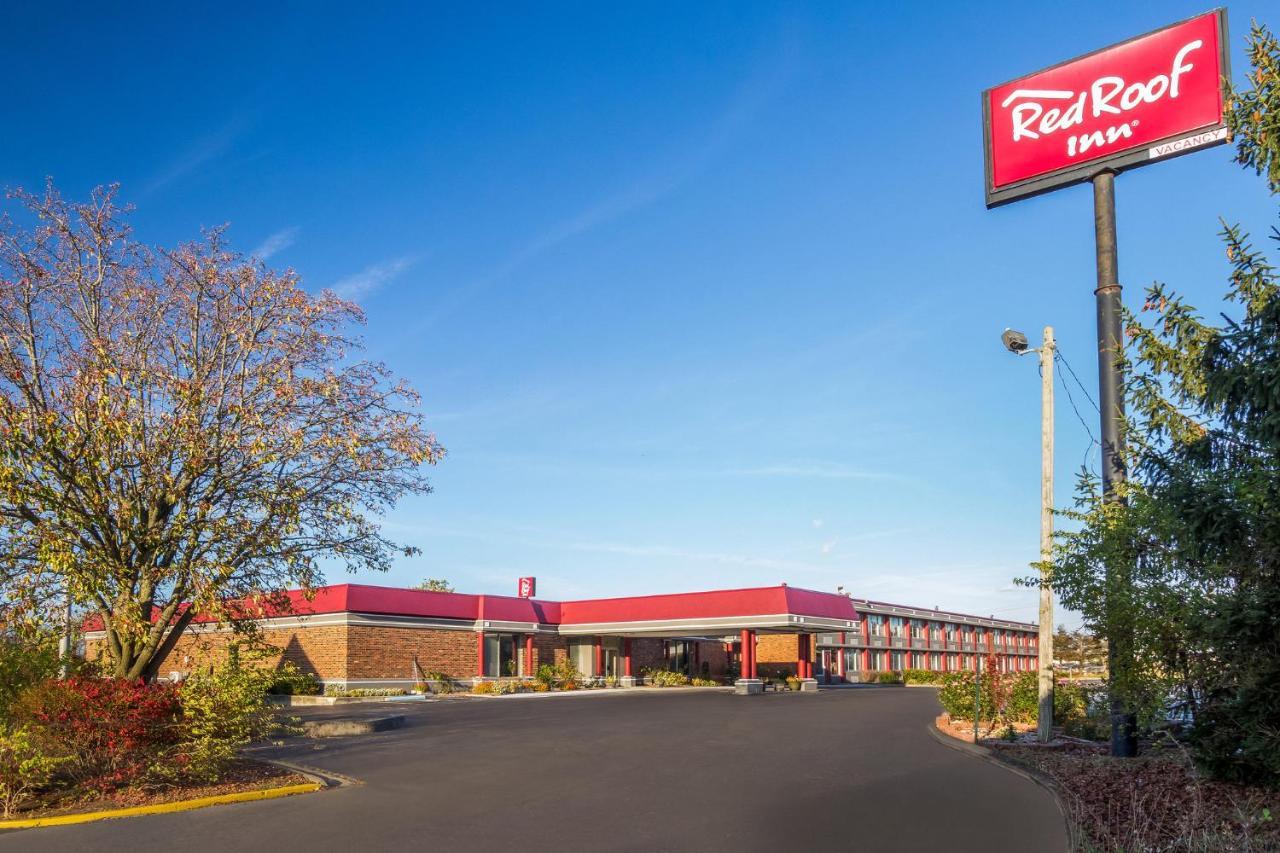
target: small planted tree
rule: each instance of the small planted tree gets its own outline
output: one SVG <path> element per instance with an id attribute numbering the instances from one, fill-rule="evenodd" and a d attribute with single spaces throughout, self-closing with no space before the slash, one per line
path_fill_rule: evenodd
<path id="1" fill-rule="evenodd" d="M 320 560 L 331 557 L 355 569 L 384 570 L 397 547 L 382 535 L 374 519 L 403 495 L 429 491 L 422 464 L 438 461 L 444 451 L 422 426 L 414 392 L 378 364 L 357 358 L 359 343 L 346 330 L 363 319 L 359 307 L 328 292 L 309 294 L 292 271 L 276 272 L 229 250 L 219 230 L 174 249 L 151 248 L 135 240 L 110 190 L 96 192 L 88 203 L 68 203 L 51 186 L 42 196 L 16 193 L 18 219 L 0 220 L 0 583 L 9 602 L 37 606 L 55 589 L 65 589 L 102 622 L 110 674 L 131 679 L 151 674 L 198 612 L 234 622 L 256 615 L 287 586 L 310 587 L 321 579 Z"/>

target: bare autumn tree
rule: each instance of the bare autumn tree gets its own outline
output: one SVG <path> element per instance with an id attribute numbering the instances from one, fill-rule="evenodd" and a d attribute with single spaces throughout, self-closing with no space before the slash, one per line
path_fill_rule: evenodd
<path id="1" fill-rule="evenodd" d="M 0 219 L 0 581 L 9 608 L 36 605 L 55 588 L 101 618 L 112 675 L 131 678 L 150 676 L 198 612 L 234 622 L 288 587 L 310 588 L 322 579 L 321 560 L 344 561 L 349 569 L 385 570 L 398 547 L 382 535 L 375 518 L 404 495 L 430 491 L 422 469 L 442 458 L 443 450 L 423 427 L 415 393 L 380 364 L 357 358 L 360 341 L 343 331 L 364 318 L 358 307 L 327 291 L 311 296 L 292 271 L 276 272 L 229 250 L 219 230 L 172 250 L 136 243 L 112 189 L 97 190 L 87 204 L 65 201 L 50 184 L 43 196 L 12 192 L 22 224 Z"/>

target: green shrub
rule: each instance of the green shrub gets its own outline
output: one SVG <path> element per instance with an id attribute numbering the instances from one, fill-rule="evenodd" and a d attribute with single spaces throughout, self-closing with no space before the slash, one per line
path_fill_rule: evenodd
<path id="1" fill-rule="evenodd" d="M 65 762 L 66 758 L 47 755 L 39 746 L 27 728 L 19 727 L 6 731 L 0 731 L 0 816 L 7 820 L 18 807 L 33 795 L 50 784 L 58 767 Z"/>
<path id="2" fill-rule="evenodd" d="M 799 691 L 800 689 L 801 683 L 799 678 L 795 676 L 787 676 L 784 680 L 788 689 L 792 691 Z"/>
<path id="3" fill-rule="evenodd" d="M 1080 686 L 1068 683 L 1057 683 L 1054 690 L 1054 717 L 1055 723 L 1060 725 L 1073 718 L 1079 718 L 1087 716 L 1089 711 L 1087 695 Z"/>
<path id="4" fill-rule="evenodd" d="M 408 695 L 408 691 L 402 688 L 345 688 L 334 685 L 327 685 L 324 691 L 325 696 L 344 698 L 376 698 Z"/>
<path id="5" fill-rule="evenodd" d="M 564 690 L 574 690 L 581 686 L 583 677 L 571 660 L 564 658 L 552 665 L 551 669 L 554 686 Z"/>
<path id="6" fill-rule="evenodd" d="M 983 721 L 1000 720 L 1005 723 L 1034 723 L 1038 715 L 1038 678 L 1035 672 L 1003 673 L 985 669 L 982 674 L 980 715 Z M 969 671 L 944 674 L 938 698 L 944 709 L 953 719 L 972 721 L 974 708 L 974 673 Z"/>
<path id="7" fill-rule="evenodd" d="M 0 726 L 9 722 L 9 708 L 22 692 L 33 685 L 57 677 L 60 663 L 55 638 L 47 637 L 32 643 L 22 642 L 7 638 L 0 638 Z"/>
<path id="8" fill-rule="evenodd" d="M 1007 699 L 1004 710 L 1004 717 L 1008 722 L 1035 723 L 1038 718 L 1038 672 L 1020 672 L 1015 674 L 1006 674 L 1005 680 L 1010 682 Z"/>
<path id="9" fill-rule="evenodd" d="M 973 721 L 975 695 L 974 676 L 973 672 L 958 672 L 945 674 L 938 697 L 943 709 L 952 719 Z M 995 703 L 990 680 L 984 672 L 980 713 L 983 719 L 992 719 Z"/>
<path id="10" fill-rule="evenodd" d="M 285 661 L 271 673 L 271 678 L 266 687 L 267 693 L 275 695 L 298 695 L 303 696 L 320 695 L 322 686 L 314 674 L 301 671 L 293 662 Z"/>
<path id="11" fill-rule="evenodd" d="M 488 682 L 493 686 L 492 693 L 499 695 L 506 695 L 524 692 L 523 684 L 519 680 L 509 679 L 492 682 Z"/>
<path id="12" fill-rule="evenodd" d="M 674 687 L 689 686 L 690 678 L 683 673 L 657 669 L 652 669 L 645 672 L 647 684 L 658 687 Z"/>
<path id="13" fill-rule="evenodd" d="M 200 781 L 214 781 L 234 758 L 239 749 L 255 740 L 265 737 L 270 731 L 272 719 L 266 700 L 266 690 L 277 673 L 228 664 L 209 671 L 192 674 L 181 686 L 178 694 L 182 708 L 181 737 L 174 756 L 173 769 L 177 774 Z"/>
<path id="14" fill-rule="evenodd" d="M 711 687 L 720 686 L 719 682 L 713 679 L 708 678 L 696 677 L 691 680 L 691 686 L 700 687 Z"/>
<path id="15" fill-rule="evenodd" d="M 877 674 L 877 682 L 884 684 L 898 684 L 902 683 L 902 678 L 901 674 L 894 672 L 882 672 Z"/>
<path id="16" fill-rule="evenodd" d="M 434 671 L 425 673 L 426 684 L 424 686 L 424 692 L 431 692 L 439 694 L 450 694 L 454 692 L 455 686 L 454 679 L 448 674 L 441 671 Z"/>
<path id="17" fill-rule="evenodd" d="M 483 695 L 489 695 L 497 692 L 496 683 L 491 681 L 479 681 L 472 686 L 470 692 L 474 694 Z"/>
<path id="18" fill-rule="evenodd" d="M 906 684 L 940 684 L 945 673 L 928 670 L 918 669 L 907 669 L 902 672 L 903 679 Z"/>

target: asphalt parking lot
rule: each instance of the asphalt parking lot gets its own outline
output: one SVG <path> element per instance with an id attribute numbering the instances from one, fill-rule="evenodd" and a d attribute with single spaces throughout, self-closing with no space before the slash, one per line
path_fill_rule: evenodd
<path id="1" fill-rule="evenodd" d="M 0 835 L 0 851 L 117 851 L 387 851 L 399 849 L 649 851 L 839 850 L 910 851 L 1056 851 L 1066 849 L 1065 823 L 1049 792 L 1013 772 L 939 743 L 925 729 L 938 710 L 932 690 L 903 688 L 871 688 L 741 697 L 714 690 L 612 692 L 605 695 L 465 699 L 344 708 L 343 713 L 405 712 L 408 724 L 397 730 L 357 738 L 289 741 L 270 755 L 357 778 L 361 784 L 286 799 Z M 332 716 L 334 708 L 309 713 Z"/>

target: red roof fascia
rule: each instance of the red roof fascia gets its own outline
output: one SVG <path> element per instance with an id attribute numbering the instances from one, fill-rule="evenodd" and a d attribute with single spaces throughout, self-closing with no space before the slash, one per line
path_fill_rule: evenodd
<path id="1" fill-rule="evenodd" d="M 484 620 L 549 624 L 582 624 L 740 617 L 785 614 L 855 621 L 858 617 L 849 598 L 842 595 L 784 586 L 558 602 L 505 596 L 461 594 L 355 584 L 341 584 L 316 588 L 309 599 L 301 590 L 286 591 L 287 603 L 283 608 L 268 600 L 251 600 L 238 608 L 244 618 L 265 618 L 351 612 L 394 616 L 425 617 L 471 621 Z M 94 614 L 84 621 L 85 630 L 101 630 L 101 619 Z M 213 622 L 213 616 L 197 616 L 195 622 Z"/>
<path id="2" fill-rule="evenodd" d="M 829 598 L 845 601 L 845 606 L 841 613 L 852 613 L 852 606 L 841 596 L 802 590 L 794 603 L 802 609 L 795 609 L 790 599 L 791 588 L 781 585 L 770 587 L 564 602 L 562 608 L 563 624 L 579 624 L 752 616 L 788 613 L 803 615 L 824 616 L 838 611 L 839 604 L 819 600 Z M 835 618 L 851 618 L 843 615 Z"/>
<path id="3" fill-rule="evenodd" d="M 851 600 L 844 595 L 817 591 L 793 587 L 786 587 L 787 612 L 798 615 L 845 620 L 857 620 L 859 617 Z"/>

